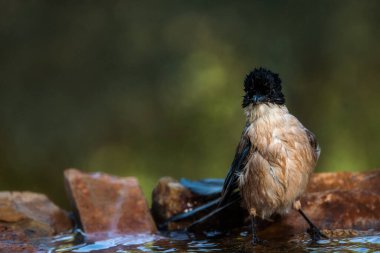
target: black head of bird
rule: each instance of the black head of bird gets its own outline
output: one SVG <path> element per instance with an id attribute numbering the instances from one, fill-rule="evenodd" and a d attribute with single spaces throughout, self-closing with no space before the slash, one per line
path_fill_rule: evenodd
<path id="1" fill-rule="evenodd" d="M 263 68 L 256 68 L 247 75 L 244 82 L 244 88 L 245 94 L 243 98 L 242 106 L 246 107 L 252 104 L 254 105 L 262 103 L 272 103 L 281 105 L 285 103 L 285 99 L 282 92 L 281 81 L 278 74 L 272 72 Z"/>

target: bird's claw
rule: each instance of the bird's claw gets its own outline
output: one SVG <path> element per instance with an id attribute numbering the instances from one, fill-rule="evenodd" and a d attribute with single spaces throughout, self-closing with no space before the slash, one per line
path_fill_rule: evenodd
<path id="1" fill-rule="evenodd" d="M 316 242 L 317 241 L 321 240 L 322 238 L 324 239 L 328 239 L 328 236 L 327 236 L 323 233 L 316 227 L 315 226 L 311 226 L 307 231 L 311 237 L 312 241 Z"/>

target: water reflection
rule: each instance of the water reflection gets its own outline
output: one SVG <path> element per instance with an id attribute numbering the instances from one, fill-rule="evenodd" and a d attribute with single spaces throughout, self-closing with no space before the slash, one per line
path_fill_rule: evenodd
<path id="1" fill-rule="evenodd" d="M 61 235 L 50 239 L 48 243 L 43 244 L 38 247 L 41 249 L 49 249 L 48 252 L 132 252 L 232 252 L 329 252 L 375 252 L 380 250 L 380 233 L 368 232 L 364 234 L 360 231 L 361 236 L 346 238 L 339 238 L 328 240 L 323 240 L 313 244 L 306 236 L 302 239 L 296 239 L 288 241 L 270 241 L 267 245 L 254 247 L 250 245 L 250 239 L 248 231 L 238 231 L 226 236 L 213 238 L 201 237 L 193 235 L 189 235 L 184 232 L 173 232 L 163 235 L 151 235 L 147 234 L 116 236 L 107 240 L 90 241 L 78 244 L 74 242 L 74 235 Z"/>

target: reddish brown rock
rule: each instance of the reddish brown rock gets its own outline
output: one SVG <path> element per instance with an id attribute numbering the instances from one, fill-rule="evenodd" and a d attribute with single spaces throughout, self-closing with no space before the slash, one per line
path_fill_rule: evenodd
<path id="1" fill-rule="evenodd" d="M 116 177 L 101 173 L 84 173 L 74 169 L 67 169 L 64 173 L 65 179 L 65 183 L 68 193 L 70 199 L 80 220 L 82 227 L 86 233 L 111 233 L 121 234 L 138 233 L 154 233 L 156 230 L 155 224 L 150 214 L 146 200 L 136 178 L 132 177 L 122 178 Z M 101 234 L 102 238 L 106 234 Z"/>
<path id="2" fill-rule="evenodd" d="M 158 182 L 152 193 L 152 213 L 155 220 L 161 230 L 181 230 L 186 228 L 193 222 L 207 214 L 215 207 L 211 206 L 199 212 L 193 217 L 174 222 L 167 222 L 168 219 L 177 214 L 185 213 L 214 199 L 204 195 L 199 195 L 191 191 L 175 179 L 168 177 L 162 177 Z M 237 204 L 228 209 L 236 214 L 233 216 L 224 216 L 222 217 L 218 216 L 212 217 L 212 219 L 205 224 L 199 224 L 196 228 L 197 231 L 208 230 L 210 223 L 212 228 L 225 227 L 237 227 L 235 225 L 242 224 L 242 217 L 244 216 L 245 210 L 239 209 L 239 203 L 235 203 Z"/>
<path id="3" fill-rule="evenodd" d="M 323 192 L 307 193 L 301 200 L 304 211 L 315 224 L 322 229 L 332 230 L 341 229 L 367 230 L 372 229 L 380 232 L 380 213 L 376 211 L 380 209 L 380 195 L 359 189 L 351 190 L 327 190 Z M 271 223 L 261 232 L 267 234 L 294 235 L 307 231 L 308 225 L 297 211 L 292 210 L 289 214 L 284 216 L 275 222 Z"/>
<path id="4" fill-rule="evenodd" d="M 309 183 L 308 187 L 307 192 L 320 192 L 328 190 L 349 190 L 356 189 L 365 190 L 380 194 L 380 172 L 377 170 L 371 171 L 359 173 L 345 172 L 331 172 L 317 173 L 313 174 Z"/>
<path id="5" fill-rule="evenodd" d="M 195 203 L 195 195 L 192 194 L 191 191 L 186 188 L 182 185 L 176 180 L 169 177 L 165 177 L 160 179 L 156 187 L 154 188 L 152 196 L 153 199 L 152 204 L 152 214 L 154 218 L 157 223 L 161 223 L 176 214 L 193 207 Z"/>
<path id="6" fill-rule="evenodd" d="M 380 171 L 370 171 L 372 172 L 358 173 L 341 172 L 337 173 L 317 173 L 313 175 L 307 191 L 301 199 L 303 209 L 308 216 L 320 227 L 326 229 L 348 229 L 365 230 L 372 229 L 380 231 L 380 212 L 376 211 L 380 209 Z M 154 192 L 153 207 L 158 206 L 157 199 L 166 204 L 161 206 L 162 209 L 152 210 L 159 212 L 164 216 L 170 216 L 169 214 L 183 212 L 187 208 L 182 204 L 169 203 L 172 202 L 187 203 L 185 206 L 197 206 L 202 204 L 202 200 L 193 193 L 188 193 L 189 190 L 176 186 L 175 197 L 170 197 L 173 191 L 172 186 L 176 181 L 161 180 Z M 275 217 L 276 222 L 265 222 L 261 223 L 261 234 L 278 235 L 292 235 L 306 231 L 307 225 L 297 211 L 292 211 L 288 214 L 281 218 Z M 220 219 L 225 219 L 220 217 L 217 219 L 211 219 L 207 225 L 212 228 L 218 228 Z M 168 228 L 185 228 L 189 223 L 181 221 L 176 223 Z M 235 207 L 235 209 L 224 215 L 230 219 L 238 212 L 240 212 L 239 207 Z M 181 194 L 185 194 L 186 197 L 177 201 Z M 208 226 L 200 226 L 199 229 L 203 229 Z M 203 199 L 203 203 L 207 202 Z"/>
<path id="7" fill-rule="evenodd" d="M 31 192 L 0 192 L 0 241 L 11 240 L 24 241 L 28 241 L 29 239 L 47 236 L 51 236 L 71 229 L 71 222 L 67 215 L 68 214 L 50 201 L 45 195 Z"/>

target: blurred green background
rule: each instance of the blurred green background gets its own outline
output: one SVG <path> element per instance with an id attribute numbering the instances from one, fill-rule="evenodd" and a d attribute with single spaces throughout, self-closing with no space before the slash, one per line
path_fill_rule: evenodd
<path id="1" fill-rule="evenodd" d="M 379 105 L 380 79 L 380 1 L 239 1 L 101 1 L 4 1 L 0 0 L 0 190 L 29 190 L 47 193 L 55 202 L 67 207 L 62 174 L 63 168 L 74 167 L 89 171 L 101 171 L 121 176 L 138 176 L 147 197 L 159 177 L 166 176 L 195 178 L 212 177 L 224 177 L 234 154 L 245 120 L 241 106 L 243 81 L 246 74 L 255 66 L 265 66 L 281 75 L 289 110 L 317 135 L 322 149 L 317 171 L 358 171 L 376 168 L 380 163 Z"/>

